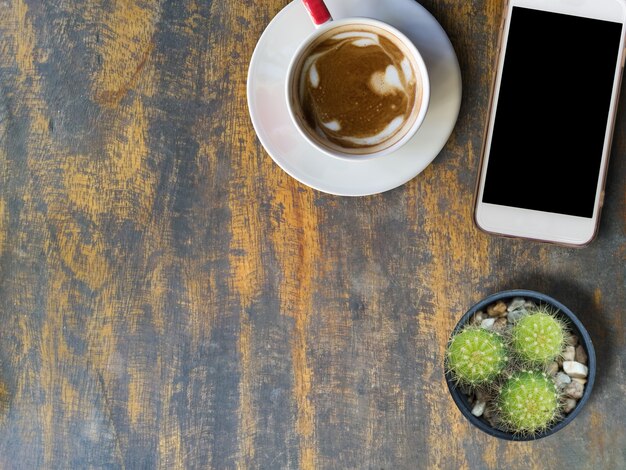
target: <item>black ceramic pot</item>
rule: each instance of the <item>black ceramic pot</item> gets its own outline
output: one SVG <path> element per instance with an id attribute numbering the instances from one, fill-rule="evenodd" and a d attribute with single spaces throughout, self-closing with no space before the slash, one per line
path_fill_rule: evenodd
<path id="1" fill-rule="evenodd" d="M 524 441 L 540 439 L 555 433 L 574 420 L 590 397 L 594 383 L 596 371 L 596 358 L 594 348 L 590 336 L 582 324 L 570 309 L 551 297 L 534 291 L 524 290 L 511 290 L 497 293 L 485 298 L 467 311 L 460 320 L 454 330 L 453 334 L 460 330 L 479 309 L 485 311 L 488 306 L 500 300 L 507 301 L 517 297 L 521 297 L 539 304 L 547 304 L 559 310 L 559 315 L 566 319 L 572 333 L 578 336 L 579 342 L 584 348 L 588 356 L 588 367 L 589 371 L 583 397 L 578 402 L 575 409 L 570 412 L 564 419 L 558 422 L 544 432 L 531 436 L 516 435 L 493 428 L 487 421 L 471 414 L 472 407 L 465 396 L 456 386 L 450 375 L 446 373 L 446 381 L 450 392 L 454 401 L 463 415 L 475 426 L 486 433 L 501 439 L 516 441 Z"/>

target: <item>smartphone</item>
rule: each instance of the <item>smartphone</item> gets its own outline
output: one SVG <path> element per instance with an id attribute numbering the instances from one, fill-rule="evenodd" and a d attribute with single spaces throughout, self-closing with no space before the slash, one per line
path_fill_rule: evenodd
<path id="1" fill-rule="evenodd" d="M 475 223 L 482 231 L 505 236 L 527 238 L 566 245 L 583 246 L 591 242 L 598 229 L 608 162 L 624 63 L 624 48 L 626 5 L 622 0 L 509 0 L 501 27 L 497 66 L 484 142 L 474 210 Z"/>

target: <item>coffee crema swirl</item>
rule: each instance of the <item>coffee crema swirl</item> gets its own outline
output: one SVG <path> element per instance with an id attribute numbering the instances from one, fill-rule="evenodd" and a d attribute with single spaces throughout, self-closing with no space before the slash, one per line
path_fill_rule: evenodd
<path id="1" fill-rule="evenodd" d="M 353 148 L 365 148 L 379 145 L 392 138 L 406 123 L 414 109 L 420 107 L 421 91 L 419 87 L 420 79 L 411 62 L 395 43 L 381 34 L 377 34 L 371 30 L 367 31 L 352 30 L 336 32 L 319 43 L 311 50 L 300 72 L 299 92 L 304 117 L 310 127 L 319 135 L 342 147 Z"/>

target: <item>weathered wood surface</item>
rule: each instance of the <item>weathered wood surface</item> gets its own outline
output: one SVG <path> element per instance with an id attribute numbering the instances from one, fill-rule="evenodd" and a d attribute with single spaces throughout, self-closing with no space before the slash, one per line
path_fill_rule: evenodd
<path id="1" fill-rule="evenodd" d="M 282 172 L 261 149 L 248 118 L 245 91 L 247 65 L 259 34 L 287 1 L 66 1 L 0 0 L 0 423 L 0 468 L 400 468 L 487 469 L 626 468 L 625 286 L 626 232 L 626 103 L 622 100 L 600 237 L 589 249 L 577 250 L 495 238 L 479 233 L 472 224 L 471 207 L 501 8 L 500 0 L 423 0 L 448 31 L 463 68 L 464 100 L 458 125 L 445 150 L 423 174 L 403 187 L 380 196 L 353 199 L 328 196 L 302 186 Z M 534 443 L 502 443 L 470 427 L 453 405 L 442 379 L 442 352 L 450 330 L 467 307 L 488 293 L 511 287 L 533 288 L 552 294 L 578 312 L 594 338 L 600 362 L 598 382 L 591 402 L 573 424 L 553 437 Z"/>

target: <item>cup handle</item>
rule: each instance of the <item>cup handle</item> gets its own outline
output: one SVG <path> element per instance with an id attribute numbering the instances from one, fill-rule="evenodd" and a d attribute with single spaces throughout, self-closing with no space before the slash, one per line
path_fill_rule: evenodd
<path id="1" fill-rule="evenodd" d="M 323 0 L 302 0 L 302 1 L 310 16 L 316 28 L 327 22 L 332 21 L 332 17 L 329 12 Z"/>

